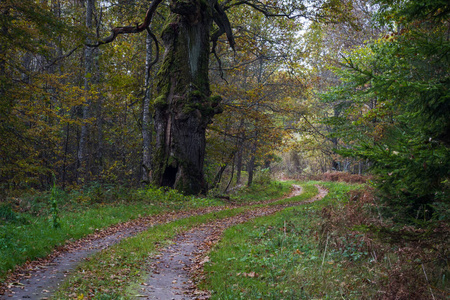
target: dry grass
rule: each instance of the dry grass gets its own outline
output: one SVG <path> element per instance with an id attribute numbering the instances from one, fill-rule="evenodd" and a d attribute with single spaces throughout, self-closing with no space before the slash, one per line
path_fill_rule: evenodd
<path id="1" fill-rule="evenodd" d="M 372 176 L 364 175 L 353 174 L 346 172 L 327 172 L 317 176 L 320 177 L 316 180 L 327 181 L 337 182 L 356 183 L 365 183 L 372 178 L 370 177 Z"/>
<path id="2" fill-rule="evenodd" d="M 361 253 L 371 260 L 370 269 L 376 274 L 374 283 L 378 292 L 368 298 L 389 299 L 449 299 L 450 289 L 448 285 L 450 249 L 449 245 L 450 229 L 447 222 L 438 222 L 426 229 L 420 229 L 410 226 L 401 226 L 383 218 L 378 213 L 376 200 L 371 190 L 366 189 L 352 192 L 348 203 L 339 210 L 324 208 L 322 214 L 325 221 L 322 226 L 323 236 L 329 237 L 328 246 L 342 253 L 351 247 L 354 253 Z M 357 264 L 350 259 L 349 259 L 349 264 Z M 328 175 L 331 179 L 334 176 Z"/>
<path id="3" fill-rule="evenodd" d="M 353 174 L 346 172 L 339 172 L 336 171 L 332 172 L 326 172 L 321 174 L 315 175 L 310 174 L 308 175 L 301 175 L 286 177 L 283 173 L 277 177 L 281 180 L 287 180 L 291 179 L 301 181 L 320 181 L 337 182 L 354 183 L 358 183 L 362 184 L 366 183 L 373 178 L 371 175 L 363 175 Z"/>

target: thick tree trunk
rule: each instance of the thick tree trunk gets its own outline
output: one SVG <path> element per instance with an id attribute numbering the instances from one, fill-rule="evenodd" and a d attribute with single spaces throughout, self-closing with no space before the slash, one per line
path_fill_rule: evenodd
<path id="1" fill-rule="evenodd" d="M 173 0 L 170 5 L 171 13 L 162 36 L 165 48 L 163 64 L 158 74 L 158 96 L 155 100 L 155 109 L 154 120 L 156 135 L 156 146 L 153 162 L 153 182 L 158 185 L 172 187 L 186 194 L 196 194 L 205 192 L 206 188 L 203 169 L 205 150 L 205 135 L 206 127 L 210 122 L 213 115 L 220 112 L 219 104 L 220 99 L 211 97 L 208 75 L 208 68 L 210 49 L 210 32 L 212 24 L 212 16 L 211 5 L 208 1 L 195 0 L 181 1 Z"/>

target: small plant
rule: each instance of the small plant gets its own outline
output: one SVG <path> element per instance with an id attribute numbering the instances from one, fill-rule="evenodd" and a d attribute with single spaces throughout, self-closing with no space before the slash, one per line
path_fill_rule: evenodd
<path id="1" fill-rule="evenodd" d="M 257 175 L 255 179 L 255 183 L 257 183 L 261 185 L 268 185 L 270 184 L 272 180 L 271 178 L 270 169 L 268 168 L 263 168 L 265 169 L 261 169 L 259 173 L 257 173 Z"/>
<path id="2" fill-rule="evenodd" d="M 1 221 L 10 222 L 15 222 L 19 217 L 12 209 L 10 205 L 8 204 L 4 204 L 0 205 L 0 219 Z"/>
<path id="3" fill-rule="evenodd" d="M 52 187 L 50 200 L 51 206 L 50 211 L 52 218 L 52 224 L 54 229 L 60 228 L 61 226 L 57 201 L 58 197 L 57 198 L 58 192 L 56 185 L 56 178 L 54 174 L 53 175 L 53 187 Z"/>
<path id="4" fill-rule="evenodd" d="M 119 300 L 124 298 L 116 294 L 112 294 L 100 293 L 102 294 L 98 294 L 93 298 L 96 300 Z M 84 299 L 83 297 L 82 299 Z"/>

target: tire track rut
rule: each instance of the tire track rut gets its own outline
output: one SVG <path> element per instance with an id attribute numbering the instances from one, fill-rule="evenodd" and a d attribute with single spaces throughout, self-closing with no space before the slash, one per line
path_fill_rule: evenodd
<path id="1" fill-rule="evenodd" d="M 182 300 L 187 299 L 208 299 L 210 294 L 206 291 L 198 291 L 192 278 L 202 279 L 203 273 L 203 264 L 209 261 L 207 254 L 214 245 L 220 240 L 223 233 L 227 228 L 250 220 L 258 217 L 270 215 L 280 211 L 285 208 L 313 202 L 322 199 L 329 192 L 318 185 L 319 193 L 311 199 L 301 202 L 277 205 L 272 207 L 264 207 L 245 212 L 239 215 L 215 221 L 211 223 L 201 225 L 177 236 L 172 245 L 162 250 L 160 254 L 154 258 L 149 271 L 150 275 L 147 281 L 142 284 L 138 293 L 135 297 L 142 299 L 159 299 L 161 300 L 172 299 Z M 295 191 L 290 197 L 296 196 L 301 193 L 301 187 L 294 185 Z"/>
<path id="2" fill-rule="evenodd" d="M 84 260 L 98 252 L 120 242 L 122 239 L 134 236 L 154 226 L 193 216 L 234 208 L 274 202 L 281 199 L 272 199 L 272 200 L 238 204 L 234 203 L 226 206 L 210 207 L 186 211 L 172 212 L 149 216 L 118 224 L 98 231 L 86 237 L 57 248 L 47 257 L 30 262 L 17 268 L 4 282 L 0 284 L 0 300 L 13 299 L 48 299 L 57 290 L 59 286 L 72 271 Z M 297 193 L 302 188 L 293 184 L 293 192 L 286 198 L 291 197 Z"/>

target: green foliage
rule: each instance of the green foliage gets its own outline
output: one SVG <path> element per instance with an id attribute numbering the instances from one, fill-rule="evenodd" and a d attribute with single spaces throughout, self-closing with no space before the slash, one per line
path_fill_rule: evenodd
<path id="1" fill-rule="evenodd" d="M 281 197 L 289 192 L 291 187 L 291 182 L 279 182 L 271 181 L 264 184 L 258 183 L 254 184 L 249 187 L 247 186 L 240 189 L 235 192 L 230 194 L 230 196 L 233 200 L 241 202 L 247 202 L 262 201 Z"/>
<path id="2" fill-rule="evenodd" d="M 78 38 L 79 31 L 72 22 L 66 22 L 65 17 L 57 17 L 53 6 L 46 2 L 38 2 L 29 0 L 19 1 L 6 0 L 0 3 L 0 24 L 2 31 L 0 38 L 0 134 L 0 155 L 2 159 L 0 166 L 1 193 L 18 188 L 28 188 L 40 185 L 47 188 L 51 180 L 51 168 L 59 166 L 55 161 L 55 156 L 61 155 L 59 144 L 62 134 L 60 126 L 66 125 L 67 118 L 66 112 L 67 106 L 74 105 L 77 101 L 74 97 L 79 96 L 78 89 L 64 84 L 68 77 L 64 74 L 55 72 L 57 66 L 51 66 L 53 60 L 57 54 L 56 48 L 63 50 L 68 39 L 72 40 L 71 47 L 74 38 Z"/>
<path id="3" fill-rule="evenodd" d="M 425 4 L 410 0 L 407 4 L 381 1 L 383 8 L 378 16 L 386 22 L 393 24 L 400 29 L 371 44 L 370 47 L 357 49 L 346 56 L 338 73 L 342 79 L 342 85 L 338 88 L 330 91 L 325 98 L 328 102 L 339 100 L 342 116 L 327 119 L 328 124 L 332 124 L 335 130 L 333 136 L 342 138 L 349 146 L 338 151 L 341 154 L 366 159 L 371 162 L 373 172 L 377 175 L 376 184 L 380 197 L 388 206 L 386 211 L 389 215 L 405 222 L 429 220 L 433 217 L 440 219 L 448 206 L 450 197 L 450 133 L 450 99 L 448 91 L 450 87 L 450 44 L 446 38 L 447 26 L 443 21 L 443 15 L 449 15 L 448 5 L 438 1 L 430 1 Z"/>
<path id="4" fill-rule="evenodd" d="M 95 293 L 95 297 L 92 299 L 97 300 L 119 300 L 123 298 L 118 295 L 114 294 L 99 293 Z"/>
<path id="5" fill-rule="evenodd" d="M 270 184 L 272 180 L 271 177 L 270 170 L 269 168 L 265 168 L 263 169 L 262 169 L 258 172 L 254 182 L 261 185 L 268 185 Z"/>
<path id="6" fill-rule="evenodd" d="M 27 224 L 29 221 L 23 216 L 12 209 L 11 204 L 7 203 L 3 203 L 1 204 L 0 205 L 0 225 L 9 223 L 18 224 Z"/>

